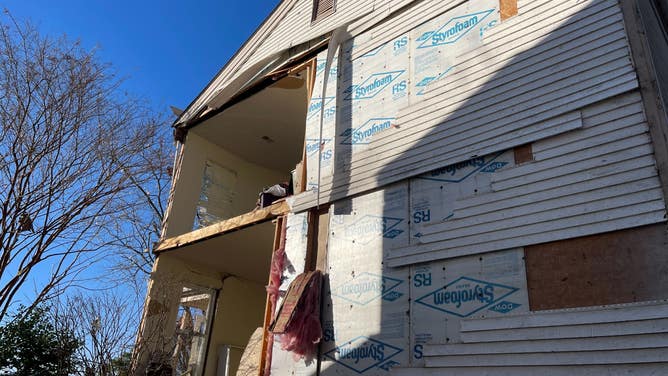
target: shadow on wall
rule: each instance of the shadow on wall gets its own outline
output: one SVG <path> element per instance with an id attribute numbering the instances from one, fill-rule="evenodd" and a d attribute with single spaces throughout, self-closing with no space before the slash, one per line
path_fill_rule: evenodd
<path id="1" fill-rule="evenodd" d="M 453 54 L 454 64 L 428 81 L 408 82 L 411 102 L 407 109 L 391 108 L 391 99 L 381 99 L 383 111 L 398 113 L 392 127 L 375 134 L 367 150 L 358 153 L 354 144 L 336 158 L 333 180 L 340 198 L 375 180 L 385 188 L 338 201 L 332 206 L 328 250 L 328 266 L 323 309 L 324 338 L 320 350 L 320 373 L 324 375 L 386 375 L 392 367 L 424 367 L 423 350 L 424 343 L 459 343 L 459 322 L 462 318 L 496 316 L 529 310 L 521 236 L 528 235 L 532 222 L 513 219 L 509 207 L 526 205 L 526 214 L 539 211 L 521 196 L 539 192 L 542 187 L 524 185 L 562 173 L 521 178 L 527 169 L 515 164 L 512 148 L 561 134 L 584 132 L 581 108 L 614 96 L 621 107 L 630 101 L 618 96 L 636 88 L 635 77 L 630 61 L 620 11 L 616 1 L 569 2 L 556 6 L 546 1 L 534 1 L 519 11 L 521 15 L 482 31 L 487 23 L 473 22 L 476 10 L 468 10 L 463 27 L 450 32 L 454 17 L 440 17 L 441 26 L 431 38 L 411 31 L 409 68 L 415 71 L 420 55 L 429 54 L 428 48 L 415 48 L 433 40 L 435 52 Z M 364 101 L 337 96 L 337 144 L 365 122 Z M 358 82 L 369 68 L 384 72 L 394 71 L 392 58 L 371 67 L 339 57 L 339 87 L 342 82 Z M 472 31 L 485 36 L 483 45 L 456 54 L 458 35 Z M 570 164 L 584 158 L 575 151 L 554 163 Z M 391 84 L 378 89 L 378 96 L 392 97 Z M 609 165 L 625 157 L 613 153 L 606 158 Z M 450 261 L 430 261 L 435 254 L 434 260 L 462 256 Z M 554 232 L 554 236 L 567 236 L 567 232 Z M 508 242 L 515 231 L 519 239 Z M 545 149 L 545 158 L 556 158 Z M 496 202 L 496 209 L 482 204 Z M 445 40 L 434 39 L 440 32 Z M 424 174 L 408 180 L 403 177 Z"/>

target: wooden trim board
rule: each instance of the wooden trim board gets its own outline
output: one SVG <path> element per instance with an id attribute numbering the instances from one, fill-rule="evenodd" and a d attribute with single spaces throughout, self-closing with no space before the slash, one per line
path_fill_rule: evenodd
<path id="1" fill-rule="evenodd" d="M 158 243 L 154 250 L 154 253 L 159 253 L 195 243 L 201 241 L 241 229 L 251 225 L 262 223 L 275 218 L 278 216 L 287 214 L 290 210 L 289 206 L 284 199 L 267 207 L 255 210 L 251 212 L 240 215 L 191 232 L 166 239 Z"/>

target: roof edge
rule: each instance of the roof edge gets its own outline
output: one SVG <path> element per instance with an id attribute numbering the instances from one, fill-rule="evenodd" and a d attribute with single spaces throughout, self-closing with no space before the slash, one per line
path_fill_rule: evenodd
<path id="1" fill-rule="evenodd" d="M 211 79 L 204 87 L 191 101 L 183 111 L 175 120 L 171 126 L 175 126 L 182 121 L 183 117 L 188 114 L 192 107 L 197 101 L 228 68 L 232 62 L 240 56 L 241 52 L 253 47 L 257 48 L 265 38 L 254 40 L 255 39 L 260 38 L 261 34 L 269 34 L 279 23 L 279 21 L 283 19 L 287 13 L 287 11 L 279 16 L 279 10 L 289 10 L 300 0 L 283 0 L 278 3 L 265 19 L 227 61 L 223 66 Z M 255 42 L 259 42 L 256 46 L 251 46 L 251 41 Z M 271 21 L 273 24 L 269 25 Z M 267 30 L 261 30 L 265 28 Z"/>

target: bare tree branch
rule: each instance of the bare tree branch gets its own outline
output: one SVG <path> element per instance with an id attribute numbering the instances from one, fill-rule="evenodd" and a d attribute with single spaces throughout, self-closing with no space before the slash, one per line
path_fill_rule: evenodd
<path id="1" fill-rule="evenodd" d="M 0 21 L 0 321 L 4 318 L 27 280 L 36 285 L 35 300 L 25 305 L 32 306 L 61 292 L 63 287 L 78 283 L 77 278 L 105 252 L 117 255 L 116 268 L 134 281 L 144 278 L 153 260 L 150 250 L 157 238 L 163 211 L 164 194 L 170 182 L 164 166 L 169 164 L 170 151 L 161 129 L 163 122 L 144 107 L 143 103 L 120 92 L 121 81 L 111 71 L 109 66 L 100 62 L 93 51 L 85 51 L 77 41 L 42 36 L 28 23 L 21 23 L 7 13 Z M 49 274 L 35 279 L 34 270 L 42 272 L 48 264 Z"/>

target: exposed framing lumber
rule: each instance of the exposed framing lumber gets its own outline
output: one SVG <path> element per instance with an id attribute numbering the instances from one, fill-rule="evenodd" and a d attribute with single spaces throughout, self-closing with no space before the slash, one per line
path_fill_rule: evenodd
<path id="1" fill-rule="evenodd" d="M 153 253 L 159 253 L 177 248 L 231 232 L 256 224 L 262 223 L 288 213 L 290 210 L 289 206 L 284 199 L 267 207 L 255 210 L 217 223 L 185 234 L 166 239 L 158 243 Z"/>
<path id="2" fill-rule="evenodd" d="M 262 344 L 258 376 L 261 376 L 266 374 L 267 367 L 270 367 L 271 358 L 269 338 L 272 335 L 269 331 L 269 327 L 272 320 L 275 309 L 269 294 L 267 292 L 263 325 L 263 329 Z M 282 237 L 283 231 L 283 227 L 287 225 L 287 217 L 278 217 L 275 229 L 271 263 L 273 266 L 275 252 L 279 247 L 284 246 L 285 239 Z M 269 286 L 271 282 L 271 275 L 268 278 L 267 286 Z"/>
<path id="3" fill-rule="evenodd" d="M 645 32 L 637 7 L 638 0 L 622 0 L 620 2 L 632 56 L 638 79 L 652 142 L 659 176 L 664 196 L 668 206 L 668 123 L 659 92 L 655 69 L 651 60 L 651 53 L 646 39 Z"/>

